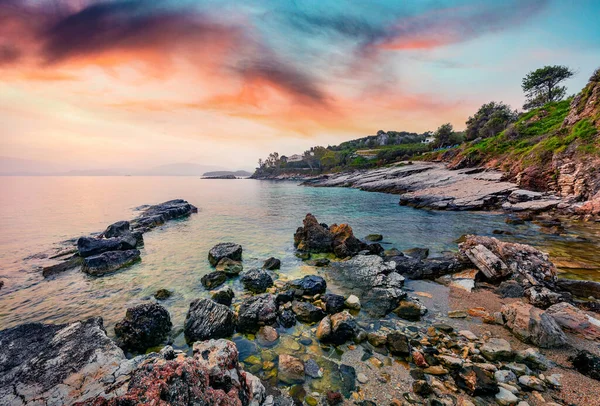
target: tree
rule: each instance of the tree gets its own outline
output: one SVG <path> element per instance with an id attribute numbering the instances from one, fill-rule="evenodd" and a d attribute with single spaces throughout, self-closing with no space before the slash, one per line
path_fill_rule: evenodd
<path id="1" fill-rule="evenodd" d="M 522 88 L 526 96 L 526 101 L 523 108 L 527 110 L 538 107 L 540 107 L 549 102 L 562 100 L 566 94 L 566 86 L 558 86 L 558 84 L 576 74 L 566 66 L 556 65 L 553 66 L 546 66 L 531 72 L 522 80 Z"/>
<path id="2" fill-rule="evenodd" d="M 440 147 L 449 146 L 454 132 L 452 124 L 448 123 L 445 123 L 438 128 L 434 134 L 435 141 L 437 146 Z"/>
<path id="3" fill-rule="evenodd" d="M 516 110 L 512 110 L 510 106 L 501 102 L 497 103 L 492 101 L 481 106 L 475 115 L 469 118 L 466 123 L 466 140 L 473 140 L 479 138 L 487 138 L 495 135 L 501 132 L 511 123 L 517 120 L 518 114 Z"/>
<path id="4" fill-rule="evenodd" d="M 327 151 L 321 158 L 320 160 L 320 164 L 322 168 L 329 169 L 335 166 L 338 162 L 335 152 L 331 151 Z"/>

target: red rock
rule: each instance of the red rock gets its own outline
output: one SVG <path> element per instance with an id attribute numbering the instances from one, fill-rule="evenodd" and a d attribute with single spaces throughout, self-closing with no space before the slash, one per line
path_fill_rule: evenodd
<path id="1" fill-rule="evenodd" d="M 428 367 L 429 366 L 424 357 L 422 353 L 418 351 L 413 351 L 412 355 L 414 363 L 419 367 L 424 368 Z"/>

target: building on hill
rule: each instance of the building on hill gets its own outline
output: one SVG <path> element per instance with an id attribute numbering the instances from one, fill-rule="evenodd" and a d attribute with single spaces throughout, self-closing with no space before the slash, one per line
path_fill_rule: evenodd
<path id="1" fill-rule="evenodd" d="M 287 162 L 299 162 L 303 160 L 303 156 L 298 154 L 294 154 L 288 157 L 287 158 Z"/>

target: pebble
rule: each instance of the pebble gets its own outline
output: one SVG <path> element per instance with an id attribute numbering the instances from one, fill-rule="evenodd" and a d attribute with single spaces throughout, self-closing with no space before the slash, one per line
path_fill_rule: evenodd
<path id="1" fill-rule="evenodd" d="M 345 300 L 344 304 L 345 304 L 347 308 L 355 310 L 360 310 L 361 306 L 360 300 L 357 296 L 353 295 L 351 295 Z"/>
<path id="2" fill-rule="evenodd" d="M 471 341 L 474 341 L 478 339 L 478 337 L 472 332 L 468 330 L 462 330 L 457 333 Z"/>
<path id="3" fill-rule="evenodd" d="M 527 388 L 539 391 L 543 391 L 545 390 L 545 386 L 543 382 L 539 379 L 534 376 L 526 375 L 522 375 L 524 376 L 520 376 L 518 380 L 521 385 L 527 387 Z"/>
<path id="4" fill-rule="evenodd" d="M 449 311 L 448 313 L 448 317 L 453 318 L 465 318 L 467 317 L 467 313 L 465 311 L 459 310 L 455 310 L 453 311 Z"/>
<path id="5" fill-rule="evenodd" d="M 357 379 L 359 383 L 364 384 L 365 384 L 369 381 L 368 377 L 364 374 L 362 373 L 358 373 L 357 375 Z"/>

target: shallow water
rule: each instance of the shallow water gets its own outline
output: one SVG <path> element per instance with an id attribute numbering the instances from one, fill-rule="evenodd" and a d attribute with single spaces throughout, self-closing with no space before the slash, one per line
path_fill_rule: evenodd
<path id="1" fill-rule="evenodd" d="M 384 248 L 429 247 L 433 256 L 445 250 L 456 250 L 456 241 L 461 235 L 471 233 L 491 235 L 494 229 L 509 230 L 515 234 L 498 238 L 534 244 L 554 254 L 569 266 L 570 276 L 600 280 L 598 249 L 600 230 L 591 224 L 572 224 L 563 236 L 542 234 L 536 224 L 509 226 L 504 223 L 504 216 L 485 213 L 427 211 L 398 206 L 398 196 L 341 188 L 317 188 L 301 187 L 292 182 L 244 180 L 204 180 L 191 177 L 0 177 L 0 278 L 6 282 L 0 293 L 0 329 L 34 321 L 57 323 L 69 322 L 93 316 L 103 316 L 109 336 L 114 335 L 113 325 L 124 316 L 126 308 L 152 298 L 157 289 L 166 288 L 175 292 L 174 296 L 162 303 L 170 312 L 174 326 L 174 346 L 188 350 L 181 331 L 189 303 L 195 298 L 208 296 L 199 279 L 211 269 L 207 260 L 208 250 L 218 242 L 233 241 L 244 246 L 244 269 L 262 265 L 265 258 L 272 256 L 282 259 L 281 278 L 288 279 L 321 271 L 304 264 L 294 256 L 293 234 L 307 212 L 314 213 L 324 223 L 349 223 L 359 238 L 371 233 L 384 234 Z M 199 208 L 199 212 L 188 218 L 171 222 L 144 235 L 145 242 L 141 262 L 114 274 L 97 278 L 73 270 L 45 281 L 37 268 L 43 261 L 33 255 L 55 247 L 57 242 L 103 230 L 109 223 L 136 217 L 135 207 L 145 204 L 153 204 L 181 197 Z M 289 348 L 289 339 L 282 339 L 272 352 L 286 351 L 302 354 L 320 353 L 323 363 L 336 356 L 336 349 L 314 345 L 304 346 L 297 350 Z M 246 337 L 235 336 L 243 356 L 261 353 L 259 348 Z M 311 336 L 309 326 L 300 325 L 287 333 L 298 336 Z M 242 297 L 238 280 L 229 280 L 236 292 L 238 302 Z M 344 293 L 340 288 L 330 283 L 330 291 Z"/>

